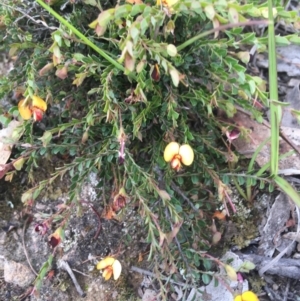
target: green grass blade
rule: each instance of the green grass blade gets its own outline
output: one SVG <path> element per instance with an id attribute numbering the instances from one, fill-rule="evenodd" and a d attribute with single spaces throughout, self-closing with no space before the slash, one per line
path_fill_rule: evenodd
<path id="1" fill-rule="evenodd" d="M 264 164 L 255 175 L 258 177 L 262 176 L 266 171 L 270 169 L 270 162 L 269 162 L 265 164 Z M 290 151 L 286 153 L 279 156 L 279 160 L 285 159 L 286 158 L 294 154 L 296 152 L 292 150 L 293 151 Z"/>
<path id="2" fill-rule="evenodd" d="M 273 178 L 274 181 L 279 187 L 281 189 L 291 198 L 298 207 L 300 207 L 300 196 L 298 192 L 284 179 L 278 175 Z"/>
<path id="3" fill-rule="evenodd" d="M 269 142 L 270 138 L 271 137 L 268 137 L 261 143 L 254 153 L 252 157 L 248 166 L 248 174 L 250 174 L 253 169 L 254 164 L 257 157 L 259 153 L 265 145 Z M 250 200 L 251 198 L 252 193 L 251 191 L 252 183 L 251 179 L 247 178 L 246 185 L 246 190 L 247 200 Z"/>
<path id="4" fill-rule="evenodd" d="M 270 97 L 270 113 L 271 135 L 271 157 L 270 168 L 271 176 L 274 176 L 278 174 L 279 148 L 279 127 L 281 119 L 281 107 L 278 103 L 278 96 L 277 73 L 276 46 L 275 43 L 275 31 L 274 24 L 273 9 L 272 0 L 268 0 L 268 16 L 269 20 L 268 31 L 269 68 L 269 75 Z"/>

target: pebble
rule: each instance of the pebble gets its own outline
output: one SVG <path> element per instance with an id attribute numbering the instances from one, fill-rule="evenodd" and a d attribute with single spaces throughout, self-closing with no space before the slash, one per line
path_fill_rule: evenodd
<path id="1" fill-rule="evenodd" d="M 30 268 L 23 264 L 12 261 L 6 260 L 4 264 L 4 280 L 9 283 L 20 286 L 21 287 L 26 287 L 30 285 L 33 281 L 35 277 L 34 273 L 30 270 Z"/>

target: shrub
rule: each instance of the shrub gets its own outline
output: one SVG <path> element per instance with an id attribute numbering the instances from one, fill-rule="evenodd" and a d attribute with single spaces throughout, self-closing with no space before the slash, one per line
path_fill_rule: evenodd
<path id="1" fill-rule="evenodd" d="M 138 202 L 138 211 L 147 228 L 147 240 L 151 245 L 150 258 L 157 254 L 184 271 L 186 277 L 196 281 L 200 279 L 199 266 L 208 271 L 212 268 L 210 262 L 201 256 L 201 252 L 210 249 L 213 234 L 209 229 L 209 212 L 230 200 L 229 178 L 225 175 L 227 162 L 235 163 L 237 159 L 222 137 L 222 126 L 231 129 L 232 125 L 222 124 L 215 114 L 216 109 L 222 111 L 228 116 L 233 116 L 238 105 L 249 112 L 260 122 L 263 114 L 252 105 L 258 100 L 263 106 L 269 104 L 265 81 L 249 73 L 247 67 L 251 57 L 250 50 L 254 46 L 258 52 L 267 51 L 267 33 L 259 38 L 248 25 L 267 26 L 267 4 L 253 0 L 243 4 L 238 1 L 200 1 L 196 0 L 162 1 L 109 1 L 102 5 L 97 0 L 71 1 L 50 1 L 50 9 L 40 0 L 35 2 L 5 0 L 0 10 L 0 36 L 4 41 L 2 50 L 9 48 L 9 54 L 14 60 L 14 68 L 7 77 L 1 77 L 0 98 L 15 96 L 10 108 L 2 108 L 1 122 L 6 125 L 14 118 L 20 118 L 17 105 L 20 96 L 28 106 L 33 106 L 32 99 L 37 96 L 45 100 L 48 105 L 41 122 L 25 121 L 18 132 L 23 134 L 21 141 L 27 148 L 17 147 L 17 156 L 24 159 L 26 171 L 31 175 L 34 168 L 38 168 L 40 159 L 55 156 L 63 156 L 67 162 L 53 174 L 23 194 L 22 199 L 25 205 L 32 201 L 51 183 L 58 177 L 70 175 L 69 203 L 78 203 L 82 186 L 92 172 L 97 173 L 100 178 L 105 194 L 120 196 L 119 190 L 124 191 L 132 204 Z M 195 161 L 189 166 L 182 166 L 177 173 L 162 157 L 166 145 L 172 141 L 190 145 L 194 151 Z M 277 0 L 277 18 L 290 23 L 298 19 L 296 13 L 284 11 Z M 207 273 L 202 273 L 202 280 L 206 283 L 211 279 Z M 282 43 L 289 41 L 278 37 L 277 42 Z M 11 179 L 16 170 L 6 174 Z"/>

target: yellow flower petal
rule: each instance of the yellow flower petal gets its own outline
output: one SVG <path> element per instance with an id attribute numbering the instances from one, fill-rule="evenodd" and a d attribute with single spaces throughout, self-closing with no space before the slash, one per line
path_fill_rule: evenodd
<path id="1" fill-rule="evenodd" d="M 40 109 L 45 112 L 47 109 L 47 104 L 44 100 L 37 96 L 33 96 L 32 99 L 32 106 Z"/>
<path id="2" fill-rule="evenodd" d="M 194 152 L 190 145 L 186 144 L 182 145 L 181 145 L 179 150 L 179 154 L 181 157 L 181 161 L 184 165 L 188 166 L 191 165 L 194 159 Z"/>
<path id="3" fill-rule="evenodd" d="M 104 280 L 109 280 L 111 277 L 113 273 L 113 270 L 111 266 L 108 266 L 103 272 L 102 276 L 106 279 Z"/>
<path id="4" fill-rule="evenodd" d="M 243 301 L 242 298 L 242 297 L 243 296 L 239 295 L 235 297 L 234 300 L 235 301 Z"/>
<path id="5" fill-rule="evenodd" d="M 247 291 L 243 293 L 242 296 L 242 301 L 259 301 L 259 300 L 256 294 L 251 291 Z"/>
<path id="6" fill-rule="evenodd" d="M 111 257 L 107 257 L 97 263 L 97 266 L 96 266 L 99 270 L 107 268 L 108 266 L 112 266 L 115 260 L 115 258 Z"/>
<path id="7" fill-rule="evenodd" d="M 112 266 L 113 270 L 114 281 L 115 280 L 117 280 L 120 276 L 122 268 L 121 263 L 117 260 L 115 260 Z"/>
<path id="8" fill-rule="evenodd" d="M 176 142 L 170 142 L 166 147 L 164 151 L 164 160 L 167 162 L 171 161 L 174 157 L 174 156 L 178 154 L 179 150 L 179 144 Z"/>
<path id="9" fill-rule="evenodd" d="M 21 116 L 24 120 L 29 120 L 31 118 L 32 114 L 32 112 L 29 107 L 28 103 L 29 102 L 25 103 L 25 99 L 22 99 L 18 104 L 18 109 Z"/>
<path id="10" fill-rule="evenodd" d="M 179 0 L 162 0 L 162 4 L 165 6 L 170 7 L 177 3 Z M 157 5 L 161 5 L 161 0 L 157 0 L 157 4 L 156 2 Z"/>

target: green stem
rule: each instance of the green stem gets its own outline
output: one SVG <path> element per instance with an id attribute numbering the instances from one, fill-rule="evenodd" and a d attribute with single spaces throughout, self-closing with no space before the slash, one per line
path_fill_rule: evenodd
<path id="1" fill-rule="evenodd" d="M 253 155 L 250 161 L 248 168 L 248 174 L 250 174 L 253 169 L 254 164 L 257 157 L 260 152 L 265 145 L 266 145 L 268 141 L 269 143 L 270 137 L 269 137 L 263 141 L 256 150 Z M 246 184 L 246 189 L 247 199 L 250 200 L 251 198 L 252 193 L 251 189 L 252 187 L 251 183 L 252 183 L 251 179 L 247 179 Z"/>
<path id="2" fill-rule="evenodd" d="M 44 0 L 36 0 L 36 2 L 46 10 L 61 23 L 64 25 L 69 29 L 79 38 L 87 45 L 89 46 L 93 49 L 104 58 L 118 69 L 125 72 L 125 68 L 120 64 L 112 58 L 103 50 L 98 47 L 86 37 L 77 29 L 72 25 L 65 19 L 62 17 L 49 6 L 42 1 Z"/>
<path id="3" fill-rule="evenodd" d="M 196 42 L 198 40 L 202 38 L 218 31 L 224 31 L 224 30 L 236 27 L 247 26 L 268 24 L 268 21 L 264 20 L 253 20 L 255 21 L 251 21 L 236 23 L 228 24 L 221 26 L 212 29 L 202 33 L 186 41 L 182 44 L 178 46 L 177 45 L 177 50 L 180 51 L 192 44 Z"/>
<path id="4" fill-rule="evenodd" d="M 247 197 L 243 190 L 239 184 L 236 178 L 234 177 L 232 177 L 234 183 L 236 188 L 240 194 L 244 199 L 249 201 L 251 199 L 247 198 Z"/>

